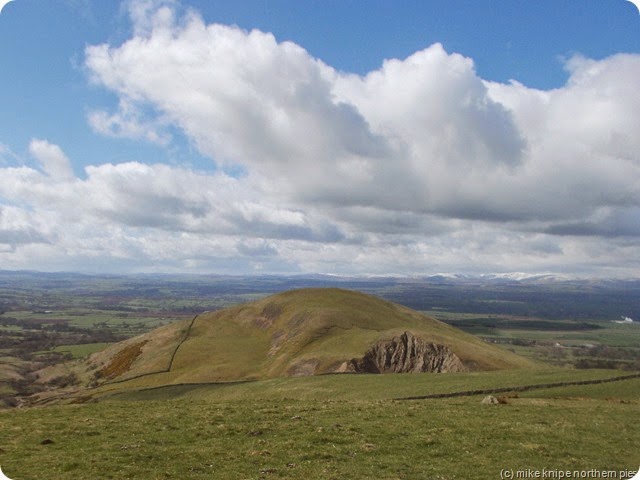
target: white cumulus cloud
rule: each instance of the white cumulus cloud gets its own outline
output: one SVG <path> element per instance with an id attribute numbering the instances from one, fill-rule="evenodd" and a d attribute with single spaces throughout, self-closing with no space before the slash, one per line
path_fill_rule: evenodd
<path id="1" fill-rule="evenodd" d="M 29 151 L 36 159 L 40 164 L 42 168 L 50 177 L 61 180 L 70 180 L 74 178 L 73 170 L 70 162 L 60 147 L 45 140 L 33 139 L 29 146 Z"/>
<path id="2" fill-rule="evenodd" d="M 340 71 L 320 61 L 294 42 L 277 40 L 271 33 L 205 22 L 195 10 L 183 11 L 175 1 L 130 0 L 127 4 L 133 25 L 131 37 L 120 44 L 90 45 L 85 50 L 85 67 L 91 82 L 111 92 L 117 100 L 113 110 L 90 110 L 87 121 L 102 135 L 140 139 L 168 146 L 174 141 L 169 132 L 180 132 L 203 155 L 222 168 L 213 173 L 196 172 L 183 167 L 135 162 L 87 166 L 84 178 L 75 177 L 68 158 L 56 144 L 34 139 L 28 149 L 41 167 L 1 167 L 0 198 L 17 210 L 11 216 L 41 215 L 30 231 L 13 222 L 5 226 L 5 237 L 19 247 L 10 258 L 15 263 L 23 252 L 48 252 L 53 243 L 69 257 L 129 260 L 135 267 L 258 269 L 373 273 L 463 270 L 488 271 L 559 270 L 606 274 L 628 274 L 639 266 L 640 220 L 640 55 L 622 54 L 598 60 L 575 56 L 565 62 L 569 78 L 565 86 L 544 92 L 515 82 L 497 83 L 479 78 L 472 60 L 435 43 L 403 59 L 386 59 L 379 68 L 362 76 Z M 226 175 L 235 168 L 243 175 Z"/>

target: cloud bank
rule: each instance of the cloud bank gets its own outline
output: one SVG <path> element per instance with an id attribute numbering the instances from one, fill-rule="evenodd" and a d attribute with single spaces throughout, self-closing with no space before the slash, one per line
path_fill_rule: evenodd
<path id="1" fill-rule="evenodd" d="M 502 84 L 484 80 L 477 75 L 472 60 L 434 44 L 404 59 L 386 59 L 379 69 L 361 76 L 335 70 L 292 42 L 279 42 L 269 33 L 204 22 L 195 10 L 180 14 L 174 2 L 129 2 L 134 29 L 130 39 L 119 45 L 92 45 L 85 50 L 85 66 L 90 82 L 111 92 L 117 99 L 115 110 L 90 110 L 87 120 L 98 134 L 170 145 L 177 131 L 218 168 L 212 174 L 151 162 L 93 165 L 77 176 L 60 146 L 35 138 L 28 147 L 34 166 L 0 164 L 0 257 L 5 267 L 20 267 L 39 259 L 47 269 L 114 266 L 136 270 L 303 271 L 350 273 L 425 273 L 439 271 L 551 271 L 601 275 L 634 275 L 640 265 L 640 89 L 640 55 L 620 54 L 597 61 L 576 56 L 566 62 L 569 79 L 564 87 L 549 91 L 534 90 L 516 82 Z"/>

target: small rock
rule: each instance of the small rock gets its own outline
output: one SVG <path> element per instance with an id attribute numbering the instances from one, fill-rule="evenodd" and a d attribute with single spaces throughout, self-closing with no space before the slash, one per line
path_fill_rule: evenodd
<path id="1" fill-rule="evenodd" d="M 493 396 L 489 395 L 485 397 L 484 397 L 480 404 L 487 405 L 491 405 L 498 404 L 499 402 L 497 398 Z"/>
<path id="2" fill-rule="evenodd" d="M 54 441 L 48 438 L 43 440 L 39 443 L 42 445 L 46 445 L 53 444 L 54 442 Z"/>

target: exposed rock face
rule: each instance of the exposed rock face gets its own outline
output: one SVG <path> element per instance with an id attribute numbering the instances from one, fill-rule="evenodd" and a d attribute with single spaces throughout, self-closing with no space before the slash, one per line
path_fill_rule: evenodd
<path id="1" fill-rule="evenodd" d="M 376 344 L 367 352 L 363 358 L 351 360 L 339 370 L 346 372 L 365 373 L 376 373 L 443 372 L 454 372 L 467 371 L 467 369 L 459 358 L 446 346 L 428 342 L 415 336 L 409 332 L 405 332 L 400 336 L 388 341 L 381 341 Z"/>

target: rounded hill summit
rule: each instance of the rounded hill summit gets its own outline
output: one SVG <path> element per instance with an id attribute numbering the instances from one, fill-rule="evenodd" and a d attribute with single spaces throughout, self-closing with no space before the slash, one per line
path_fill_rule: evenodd
<path id="1" fill-rule="evenodd" d="M 260 300 L 216 311 L 202 313 L 191 320 L 174 323 L 119 343 L 91 356 L 83 365 L 82 381 L 95 387 L 123 386 L 148 387 L 189 383 L 208 383 L 256 380 L 284 376 L 315 375 L 333 373 L 372 373 L 451 372 L 516 368 L 532 366 L 530 361 L 407 307 L 358 292 L 333 288 L 314 288 L 283 292 Z"/>

